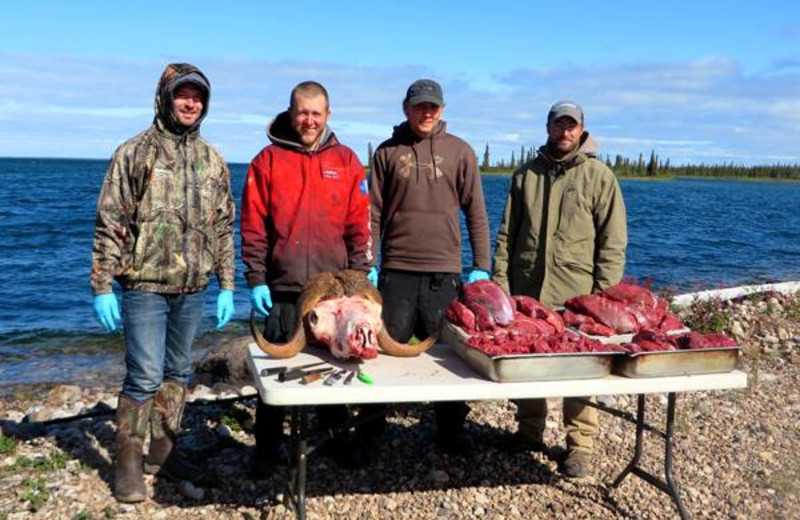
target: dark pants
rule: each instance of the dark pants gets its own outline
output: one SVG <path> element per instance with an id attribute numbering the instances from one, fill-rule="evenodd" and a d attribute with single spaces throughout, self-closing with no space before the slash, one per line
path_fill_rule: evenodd
<path id="1" fill-rule="evenodd" d="M 422 340 L 435 333 L 449 304 L 458 296 L 461 284 L 460 274 L 450 273 L 424 273 L 384 269 L 380 272 L 379 287 L 383 300 L 382 318 L 389 334 L 398 342 L 407 342 L 413 335 Z M 439 401 L 434 403 L 434 408 L 439 438 L 446 437 L 461 430 L 470 408 L 463 401 Z"/>
<path id="2" fill-rule="evenodd" d="M 275 406 L 267 405 L 259 400 L 256 411 L 255 437 L 257 450 L 257 457 L 272 461 L 276 458 L 281 445 L 285 440 L 283 425 L 286 414 L 286 408 L 282 406 Z M 273 306 L 266 320 L 264 336 L 269 342 L 286 343 L 293 333 L 297 325 L 299 293 L 272 293 Z M 345 423 L 348 419 L 348 411 L 344 405 L 331 405 L 316 407 L 317 420 L 320 427 L 334 428 Z"/>

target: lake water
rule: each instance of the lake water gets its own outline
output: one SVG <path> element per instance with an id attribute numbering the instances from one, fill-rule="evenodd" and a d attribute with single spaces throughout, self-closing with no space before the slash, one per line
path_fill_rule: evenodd
<path id="1" fill-rule="evenodd" d="M 19 383 L 77 381 L 88 378 L 113 379 L 121 374 L 122 335 L 104 334 L 94 318 L 88 281 L 96 200 L 107 164 L 106 160 L 0 159 L 0 390 Z M 780 183 L 693 179 L 663 181 L 621 180 L 628 213 L 629 241 L 626 276 L 652 280 L 654 286 L 683 293 L 702 288 L 794 280 L 800 280 L 800 183 Z M 199 349 L 229 337 L 248 333 L 245 320 L 250 311 L 241 261 L 237 259 L 236 319 L 222 333 L 214 331 L 216 285 L 209 292 L 202 336 L 198 340 Z M 504 176 L 485 176 L 483 180 L 492 235 L 496 235 L 510 179 Z M 235 164 L 231 166 L 237 207 L 241 196 L 247 165 Z M 466 242 L 464 265 L 471 265 L 471 255 Z"/>

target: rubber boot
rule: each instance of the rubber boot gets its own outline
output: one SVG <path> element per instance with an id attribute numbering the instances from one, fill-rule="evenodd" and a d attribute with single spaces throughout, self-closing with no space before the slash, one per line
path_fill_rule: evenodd
<path id="1" fill-rule="evenodd" d="M 152 409 L 150 416 L 151 436 L 150 446 L 144 467 L 147 474 L 157 474 L 173 480 L 185 480 L 197 483 L 205 479 L 205 470 L 199 466 L 190 462 L 174 445 L 180 431 L 180 426 L 185 406 L 187 388 L 178 382 L 166 380 L 154 397 Z"/>
<path id="2" fill-rule="evenodd" d="M 147 488 L 144 481 L 142 464 L 143 446 L 147 430 L 152 404 L 152 399 L 139 403 L 120 393 L 116 417 L 117 427 L 117 460 L 114 487 L 114 496 L 119 502 L 130 503 L 143 502 L 147 497 Z"/>

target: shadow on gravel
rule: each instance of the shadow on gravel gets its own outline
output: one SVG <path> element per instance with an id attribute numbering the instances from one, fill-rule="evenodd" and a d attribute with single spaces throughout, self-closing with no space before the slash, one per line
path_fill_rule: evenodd
<path id="1" fill-rule="evenodd" d="M 332 459 L 316 451 L 309 455 L 306 494 L 307 498 L 351 494 L 383 494 L 494 486 L 535 486 L 554 486 L 580 499 L 598 503 L 623 519 L 631 514 L 615 502 L 604 485 L 597 483 L 563 486 L 561 475 L 555 472 L 555 463 L 542 453 L 510 452 L 500 448 L 511 433 L 507 430 L 469 421 L 466 429 L 476 444 L 473 453 L 464 457 L 444 453 L 436 443 L 436 429 L 432 407 L 421 405 L 398 405 L 391 416 L 373 463 L 366 468 L 355 470 L 342 468 Z M 183 423 L 183 431 L 177 444 L 207 469 L 213 480 L 212 484 L 187 493 L 184 485 L 155 477 L 153 501 L 161 505 L 191 508 L 206 506 L 252 507 L 266 511 L 275 506 L 287 492 L 288 469 L 280 467 L 268 478 L 257 480 L 250 475 L 250 465 L 255 452 L 252 424 L 236 437 L 219 434 L 218 426 L 234 407 L 254 415 L 255 399 L 246 402 L 188 406 Z M 45 428 L 39 433 L 54 439 L 59 448 L 82 465 L 97 471 L 112 494 L 114 473 L 111 463 L 116 453 L 113 413 Z M 556 448 L 551 456 L 555 458 L 558 453 Z"/>

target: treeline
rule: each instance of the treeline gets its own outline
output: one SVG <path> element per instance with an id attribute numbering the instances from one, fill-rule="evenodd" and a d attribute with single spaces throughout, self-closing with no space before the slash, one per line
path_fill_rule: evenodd
<path id="1" fill-rule="evenodd" d="M 732 163 L 724 164 L 699 164 L 671 165 L 669 158 L 662 160 L 653 149 L 647 159 L 641 152 L 635 160 L 618 154 L 613 158 L 607 154 L 603 159 L 606 164 L 618 177 L 649 177 L 653 178 L 683 176 L 707 177 L 760 178 L 780 180 L 800 180 L 800 164 L 784 164 L 745 166 Z M 509 158 L 492 162 L 488 143 L 480 160 L 481 171 L 489 173 L 498 173 L 511 172 L 534 158 L 536 151 L 533 147 L 527 149 L 522 145 L 518 154 L 513 150 Z"/>

